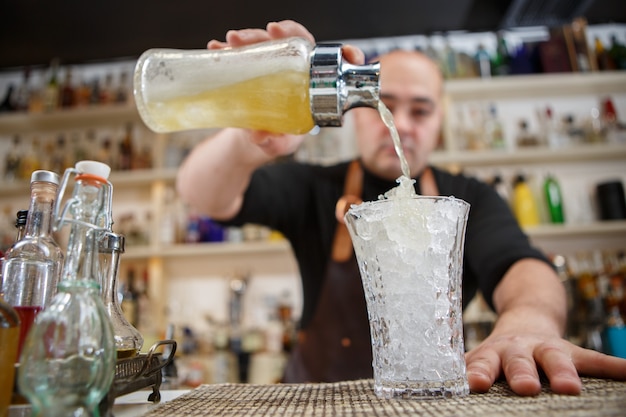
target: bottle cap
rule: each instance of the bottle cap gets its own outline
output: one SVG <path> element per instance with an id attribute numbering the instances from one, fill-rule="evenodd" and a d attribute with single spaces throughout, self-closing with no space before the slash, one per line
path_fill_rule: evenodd
<path id="1" fill-rule="evenodd" d="M 125 235 L 115 233 L 110 231 L 105 231 L 101 236 L 99 243 L 99 248 L 100 252 L 111 252 L 116 251 L 120 253 L 124 253 L 125 249 Z"/>
<path id="2" fill-rule="evenodd" d="M 45 170 L 35 170 L 31 175 L 31 181 L 30 179 L 31 184 L 35 182 L 49 182 L 59 186 L 60 179 L 59 175 L 54 172 Z"/>
<path id="3" fill-rule="evenodd" d="M 15 227 L 17 228 L 25 225 L 27 221 L 28 211 L 29 210 L 19 210 L 17 211 Z"/>
<path id="4" fill-rule="evenodd" d="M 380 67 L 379 63 L 364 65 L 354 65 L 344 61 L 341 52 L 341 44 L 317 44 L 311 56 L 310 81 L 309 89 L 310 93 L 310 106 L 314 121 L 318 127 L 337 126 L 342 126 L 342 117 L 345 112 L 356 107 L 367 107 L 378 108 L 378 100 Z"/>
<path id="5" fill-rule="evenodd" d="M 107 164 L 101 162 L 88 160 L 84 160 L 76 163 L 75 167 L 78 172 L 85 174 L 89 174 L 101 177 L 105 179 L 108 179 L 111 169 Z"/>

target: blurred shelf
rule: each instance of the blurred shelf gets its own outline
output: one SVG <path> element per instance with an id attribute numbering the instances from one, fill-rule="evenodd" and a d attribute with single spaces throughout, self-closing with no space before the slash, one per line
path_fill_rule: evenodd
<path id="1" fill-rule="evenodd" d="M 0 134 L 11 135 L 45 131 L 87 128 L 92 128 L 96 125 L 103 125 L 107 124 L 116 125 L 132 122 L 137 122 L 141 120 L 136 107 L 130 104 L 105 105 L 57 110 L 47 113 L 16 113 L 0 114 Z"/>
<path id="2" fill-rule="evenodd" d="M 275 241 L 244 242 L 240 243 L 220 242 L 189 244 L 178 244 L 159 247 L 127 247 L 126 252 L 122 255 L 122 259 L 131 260 L 139 260 L 154 257 L 165 258 L 204 257 L 230 255 L 276 254 L 286 254 L 291 252 L 291 246 L 287 240 L 279 240 Z"/>
<path id="3" fill-rule="evenodd" d="M 558 162 L 587 162 L 597 160 L 613 160 L 626 158 L 626 143 L 616 144 L 587 144 L 558 149 L 554 149 L 542 147 L 508 150 L 455 151 L 439 151 L 432 153 L 431 162 L 435 165 L 458 164 L 465 166 L 477 166 L 513 164 L 517 163 L 532 164 L 542 164 Z"/>
<path id="4" fill-rule="evenodd" d="M 168 183 L 174 183 L 177 172 L 177 168 L 167 168 L 163 169 L 150 169 L 140 170 L 118 171 L 113 171 L 110 176 L 109 180 L 113 185 L 114 189 L 119 188 L 130 188 L 138 186 L 144 186 L 149 187 L 154 183 L 160 181 Z M 4 182 L 0 181 L 0 196 L 5 197 L 21 195 L 29 196 L 30 189 L 29 180 L 19 180 Z"/>
<path id="5" fill-rule="evenodd" d="M 581 224 L 547 224 L 526 228 L 525 231 L 529 236 L 534 238 L 547 237 L 582 237 L 592 235 L 616 235 L 623 234 L 625 246 L 626 244 L 626 220 L 607 220 Z"/>
<path id="6" fill-rule="evenodd" d="M 164 168 L 162 169 L 150 169 L 140 170 L 118 171 L 113 171 L 109 179 L 114 187 L 129 187 L 145 185 L 150 186 L 153 182 L 160 181 L 172 183 L 176 180 L 177 168 Z"/>
<path id="7" fill-rule="evenodd" d="M 626 71 L 611 71 L 609 72 L 572 73 L 535 74 L 531 75 L 518 75 L 503 77 L 460 79 L 449 80 L 445 82 L 444 89 L 446 93 L 454 101 L 467 100 L 486 100 L 509 99 L 530 98 L 552 96 L 596 95 L 605 95 L 626 92 Z"/>
<path id="8" fill-rule="evenodd" d="M 291 254 L 291 246 L 287 240 L 280 240 L 276 241 L 268 241 L 233 243 L 225 242 L 168 245 L 161 247 L 129 247 L 122 257 L 123 260 L 142 260 L 154 257 L 163 258 L 166 262 L 168 258 L 205 257 L 231 255 L 250 255 Z M 623 235 L 626 245 L 626 220 L 616 220 L 612 221 L 600 221 L 583 224 L 547 224 L 526 228 L 525 232 L 532 238 L 553 237 L 573 237 Z"/>

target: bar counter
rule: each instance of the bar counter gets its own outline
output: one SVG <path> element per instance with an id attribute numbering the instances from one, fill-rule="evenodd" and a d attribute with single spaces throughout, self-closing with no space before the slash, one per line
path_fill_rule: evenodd
<path id="1" fill-rule="evenodd" d="M 299 416 L 306 417 L 375 416 L 380 417 L 435 416 L 439 417 L 458 416 L 498 417 L 505 416 L 528 416 L 537 417 L 550 416 L 567 417 L 571 416 L 616 417 L 626 417 L 626 382 L 587 378 L 583 378 L 583 390 L 580 396 L 555 395 L 545 383 L 541 393 L 533 397 L 520 397 L 513 393 L 505 382 L 497 382 L 487 394 L 473 394 L 459 398 L 423 400 L 387 400 L 379 398 L 373 393 L 373 380 L 365 380 L 318 384 L 286 384 L 266 385 L 232 384 L 203 385 L 176 398 L 150 407 L 142 416 L 149 417 L 194 416 L 213 417 L 248 416 L 252 417 Z"/>

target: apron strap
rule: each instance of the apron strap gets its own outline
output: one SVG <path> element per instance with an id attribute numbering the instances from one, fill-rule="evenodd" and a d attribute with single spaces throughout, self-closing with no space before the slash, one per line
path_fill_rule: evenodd
<path id="1" fill-rule="evenodd" d="M 352 204 L 359 204 L 363 201 L 361 197 L 362 193 L 363 171 L 358 160 L 355 160 L 349 165 L 344 186 L 344 194 L 338 201 L 336 205 L 336 216 L 338 223 L 336 229 L 331 253 L 332 259 L 337 262 L 345 262 L 351 257 L 353 248 L 350 236 L 347 228 L 344 222 L 344 216 Z M 420 187 L 422 195 L 433 196 L 439 195 L 438 188 L 431 168 L 427 166 L 420 177 Z"/>

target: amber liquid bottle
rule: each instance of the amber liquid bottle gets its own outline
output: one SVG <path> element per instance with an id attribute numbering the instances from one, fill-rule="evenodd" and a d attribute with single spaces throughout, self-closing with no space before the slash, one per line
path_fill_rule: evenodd
<path id="1" fill-rule="evenodd" d="M 13 391 L 15 371 L 15 366 L 18 356 L 18 346 L 20 331 L 20 323 L 18 315 L 14 309 L 0 297 L 0 417 L 8 416 L 8 410 Z"/>

